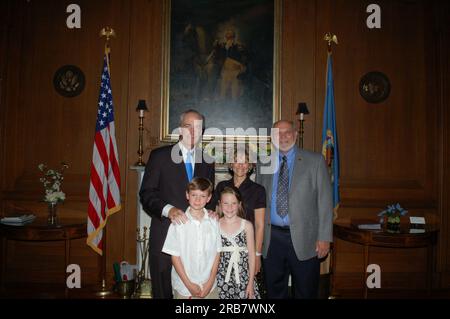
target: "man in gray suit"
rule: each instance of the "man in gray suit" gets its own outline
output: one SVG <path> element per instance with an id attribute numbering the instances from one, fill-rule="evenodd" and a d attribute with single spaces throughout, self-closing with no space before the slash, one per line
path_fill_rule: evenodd
<path id="1" fill-rule="evenodd" d="M 282 120 L 273 125 L 272 141 L 275 147 L 273 151 L 271 169 L 266 165 L 260 165 L 257 176 L 257 182 L 266 187 L 267 205 L 267 213 L 265 219 L 263 250 L 263 260 L 268 298 L 288 298 L 288 280 L 290 274 L 295 289 L 294 294 L 295 298 L 317 298 L 320 274 L 320 258 L 327 256 L 332 240 L 332 231 L 333 215 L 331 182 L 324 159 L 321 154 L 300 149 L 295 145 L 297 133 L 293 122 Z"/>

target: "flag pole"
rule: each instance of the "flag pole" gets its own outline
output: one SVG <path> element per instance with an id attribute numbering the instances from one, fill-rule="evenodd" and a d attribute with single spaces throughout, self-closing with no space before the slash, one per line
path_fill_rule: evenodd
<path id="1" fill-rule="evenodd" d="M 333 250 L 333 243 L 330 243 L 330 249 L 329 253 L 323 262 L 321 262 L 320 269 L 320 289 L 319 287 L 321 298 L 325 294 L 328 299 L 334 299 L 335 297 L 331 295 L 331 276 L 333 273 L 332 257 L 330 256 L 334 253 Z M 336 35 L 329 32 L 325 34 L 324 39 L 327 43 L 327 65 L 325 81 L 325 88 L 327 88 L 328 82 L 328 59 L 332 53 L 332 43 L 338 44 L 338 40 Z M 337 217 L 336 212 L 334 207 L 333 214 L 333 221 Z"/>
<path id="2" fill-rule="evenodd" d="M 112 294 L 113 292 L 107 288 L 106 281 L 106 236 L 107 238 L 106 229 L 106 225 L 105 225 L 102 231 L 103 231 L 102 246 L 102 254 L 97 258 L 99 258 L 100 268 L 100 273 L 99 273 L 101 281 L 100 284 L 100 290 L 98 290 L 95 294 L 96 296 L 100 296 L 102 297 L 107 296 Z"/>
<path id="3" fill-rule="evenodd" d="M 332 43 L 336 43 L 334 44 L 338 45 L 338 40 L 336 35 L 331 33 L 332 32 L 325 33 L 324 40 L 327 41 L 327 58 L 331 56 L 329 55 L 332 55 Z M 339 204 L 335 207 L 333 207 L 333 220 L 336 220 L 337 218 L 337 210 L 339 206 Z M 329 73 L 328 66 L 328 62 L 327 60 L 326 76 L 325 83 L 325 87 L 327 87 L 328 83 L 328 71 Z"/>
<path id="4" fill-rule="evenodd" d="M 98 258 L 99 258 L 100 270 L 99 274 L 100 280 L 100 289 L 94 295 L 104 297 L 112 294 L 114 292 L 107 288 L 106 279 L 107 270 L 106 272 L 107 265 L 106 267 L 107 261 L 106 255 L 107 247 L 107 228 L 106 223 L 102 230 L 102 249 L 101 253 Z M 110 51 L 109 43 L 110 37 L 115 37 L 115 31 L 109 27 L 104 27 L 100 32 L 100 37 L 106 37 L 105 48 L 104 46 L 107 63 L 108 71 L 110 74 L 110 61 L 109 57 Z"/>

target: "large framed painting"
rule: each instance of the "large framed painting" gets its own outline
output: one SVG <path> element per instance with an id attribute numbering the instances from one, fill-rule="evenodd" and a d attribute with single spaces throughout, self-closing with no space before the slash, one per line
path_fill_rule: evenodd
<path id="1" fill-rule="evenodd" d="M 163 65 L 161 139 L 166 142 L 177 140 L 180 114 L 185 110 L 193 108 L 204 114 L 206 118 L 204 140 L 220 139 L 268 140 L 272 123 L 280 117 L 280 76 L 281 0 L 165 0 L 164 5 Z"/>

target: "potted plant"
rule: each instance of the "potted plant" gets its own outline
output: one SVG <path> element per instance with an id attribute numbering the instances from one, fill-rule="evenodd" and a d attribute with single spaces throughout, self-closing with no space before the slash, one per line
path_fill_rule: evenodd
<path id="1" fill-rule="evenodd" d="M 408 211 L 402 208 L 399 203 L 395 203 L 397 204 L 388 205 L 386 209 L 379 213 L 378 215 L 380 218 L 380 223 L 384 224 L 387 230 L 390 231 L 399 231 L 400 229 L 400 217 L 405 215 L 409 212 Z"/>

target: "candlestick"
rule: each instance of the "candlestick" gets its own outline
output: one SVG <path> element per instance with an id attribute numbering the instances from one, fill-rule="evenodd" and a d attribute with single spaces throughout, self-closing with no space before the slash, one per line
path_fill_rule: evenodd
<path id="1" fill-rule="evenodd" d="M 143 133 L 144 127 L 143 123 L 144 117 L 144 112 L 148 110 L 146 105 L 146 101 L 144 100 L 139 100 L 136 110 L 139 111 L 139 129 L 138 127 L 139 133 L 139 137 L 138 152 L 137 150 L 138 156 L 138 162 L 134 165 L 139 166 L 145 166 L 145 164 L 142 159 L 143 153 Z"/>

